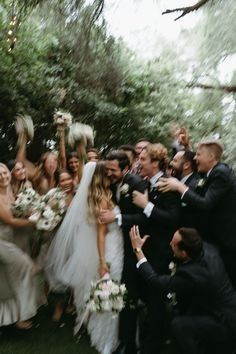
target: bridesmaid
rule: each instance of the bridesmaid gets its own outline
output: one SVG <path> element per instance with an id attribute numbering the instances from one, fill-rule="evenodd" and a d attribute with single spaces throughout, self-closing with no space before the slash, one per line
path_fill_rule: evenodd
<path id="1" fill-rule="evenodd" d="M 40 195 L 45 194 L 52 188 L 56 187 L 56 177 L 58 166 L 58 158 L 56 154 L 52 152 L 47 152 L 40 157 L 39 164 L 35 165 L 27 159 L 26 155 L 27 137 L 25 133 L 22 133 L 21 139 L 21 143 L 19 149 L 17 153 L 16 160 L 22 162 L 25 166 L 28 177 L 32 182 L 34 188 Z"/>
<path id="2" fill-rule="evenodd" d="M 31 259 L 17 247 L 13 244 L 13 229 L 11 228 L 30 226 L 31 224 L 28 220 L 15 218 L 11 212 L 11 204 L 14 200 L 13 194 L 10 187 L 10 181 L 11 177 L 10 172 L 4 164 L 0 163 L 0 326 L 9 325 L 15 323 L 18 328 L 23 329 L 29 329 L 33 325 L 29 319 L 35 315 L 37 311 L 36 288 L 34 277 L 37 271 L 37 269 Z"/>
<path id="3" fill-rule="evenodd" d="M 28 188 L 32 188 L 32 184 L 27 178 L 26 169 L 24 165 L 21 161 L 14 160 L 10 160 L 7 165 L 11 173 L 11 186 L 14 197 L 16 198 L 19 193 Z M 31 253 L 30 245 L 33 234 L 36 231 L 31 227 L 19 227 L 14 229 L 14 243 L 24 252 L 30 255 Z"/>
<path id="4" fill-rule="evenodd" d="M 64 312 L 68 314 L 75 312 L 75 308 L 73 305 L 73 296 L 71 290 L 67 288 L 63 288 L 59 290 L 61 291 L 56 290 L 52 287 L 51 287 L 49 294 L 53 299 L 54 307 L 54 312 L 52 318 L 53 322 L 59 322 Z M 59 170 L 58 179 L 58 187 L 65 192 L 66 196 L 66 207 L 68 208 L 74 196 L 75 189 L 74 186 L 73 179 L 70 173 L 65 169 Z"/>

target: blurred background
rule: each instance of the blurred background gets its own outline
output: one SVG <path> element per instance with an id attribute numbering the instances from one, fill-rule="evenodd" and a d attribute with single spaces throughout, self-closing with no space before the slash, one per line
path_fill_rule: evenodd
<path id="1" fill-rule="evenodd" d="M 236 167 L 235 157 L 236 147 L 236 110 L 235 106 L 236 90 L 236 0 L 206 0 L 198 9 L 196 0 L 49 0 L 1 0 L 0 9 L 0 51 L 1 55 L 0 68 L 0 161 L 6 161 L 15 154 L 15 140 L 14 117 L 18 113 L 31 115 L 35 126 L 35 138 L 29 145 L 29 156 L 35 162 L 47 147 L 54 148 L 57 144 L 55 129 L 52 118 L 55 108 L 70 112 L 76 121 L 91 125 L 96 132 L 95 145 L 103 151 L 127 143 L 133 143 L 144 136 L 154 142 L 159 141 L 165 144 L 170 144 L 173 125 L 187 126 L 193 143 L 204 137 L 221 137 L 226 149 L 225 159 Z M 188 8 L 181 11 L 172 11 L 180 7 Z M 161 14 L 169 9 L 171 13 Z"/>

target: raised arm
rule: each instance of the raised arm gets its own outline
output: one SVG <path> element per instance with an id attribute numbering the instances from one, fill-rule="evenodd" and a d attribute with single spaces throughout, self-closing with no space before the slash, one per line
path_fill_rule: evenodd
<path id="1" fill-rule="evenodd" d="M 59 139 L 59 160 L 58 158 L 59 168 L 62 169 L 66 169 L 67 165 L 66 156 L 65 139 L 65 129 L 64 125 L 58 125 L 57 128 L 57 135 Z"/>
<path id="2" fill-rule="evenodd" d="M 25 166 L 26 167 L 29 179 L 32 179 L 36 172 L 36 168 L 34 164 L 30 161 L 27 158 L 27 136 L 24 134 L 22 134 L 21 138 L 21 142 L 19 146 L 19 148 L 16 155 L 16 160 L 22 162 Z"/>

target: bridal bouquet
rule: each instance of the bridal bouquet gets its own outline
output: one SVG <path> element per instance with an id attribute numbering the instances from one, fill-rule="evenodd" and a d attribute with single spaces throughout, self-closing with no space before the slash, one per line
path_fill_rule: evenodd
<path id="1" fill-rule="evenodd" d="M 56 111 L 53 116 L 54 123 L 57 125 L 64 125 L 68 127 L 69 126 L 72 124 L 72 115 L 70 113 L 66 113 L 58 111 Z"/>
<path id="2" fill-rule="evenodd" d="M 114 312 L 118 313 L 124 308 L 125 304 L 124 298 L 126 293 L 126 287 L 124 284 L 120 284 L 116 281 L 113 280 L 109 278 L 103 278 L 96 283 L 92 283 L 90 293 L 90 297 L 87 304 L 87 309 L 91 312 L 99 313 L 108 312 Z"/>
<path id="3" fill-rule="evenodd" d="M 61 220 L 66 210 L 65 193 L 58 188 L 53 188 L 45 195 L 40 197 L 40 202 L 35 210 L 29 218 L 29 220 L 36 224 L 36 227 L 38 230 L 51 231 L 56 227 Z"/>
<path id="4" fill-rule="evenodd" d="M 22 192 L 18 194 L 16 199 L 14 203 L 12 204 L 11 209 L 14 216 L 20 218 L 26 218 L 30 215 L 37 209 L 40 204 L 40 197 L 38 193 L 32 188 L 27 188 L 22 191 Z"/>

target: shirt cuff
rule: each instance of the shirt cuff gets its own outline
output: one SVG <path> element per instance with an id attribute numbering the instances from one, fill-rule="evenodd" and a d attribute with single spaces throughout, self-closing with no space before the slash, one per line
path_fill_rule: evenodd
<path id="1" fill-rule="evenodd" d="M 122 224 L 122 215 L 121 214 L 117 214 L 116 216 L 116 220 L 119 227 L 120 226 L 121 228 Z"/>
<path id="2" fill-rule="evenodd" d="M 146 262 L 147 262 L 147 258 L 145 257 L 144 257 L 138 261 L 136 265 L 136 267 L 138 270 L 141 265 L 142 264 Z"/>
<path id="3" fill-rule="evenodd" d="M 182 200 L 185 194 L 189 189 L 189 188 L 188 186 L 184 192 L 183 192 L 181 196 L 181 200 Z"/>
<path id="4" fill-rule="evenodd" d="M 144 207 L 143 213 L 149 218 L 152 212 L 154 205 L 153 203 L 149 202 L 148 203 L 145 208 Z"/>
<path id="5" fill-rule="evenodd" d="M 113 210 L 116 216 L 120 214 L 121 214 L 120 208 L 117 206 L 115 206 Z"/>

